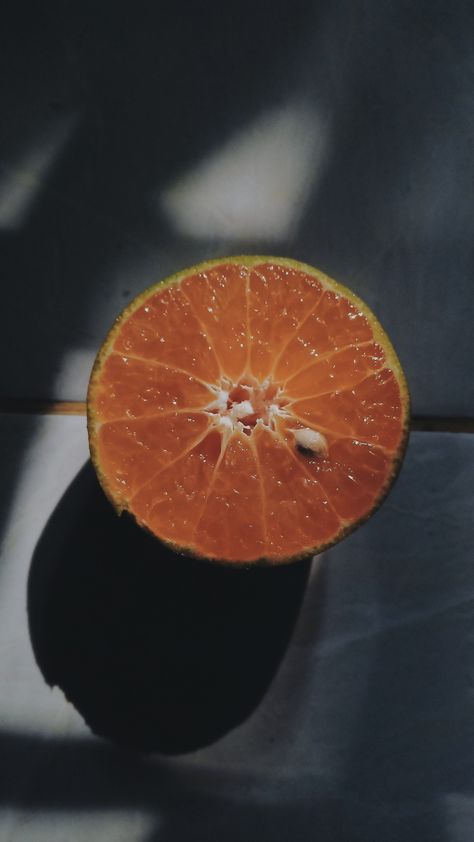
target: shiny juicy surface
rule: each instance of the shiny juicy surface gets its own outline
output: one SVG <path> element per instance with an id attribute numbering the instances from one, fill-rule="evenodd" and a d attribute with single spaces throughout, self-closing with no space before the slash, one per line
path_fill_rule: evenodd
<path id="1" fill-rule="evenodd" d="M 266 263 L 251 267 L 231 263 L 215 266 L 150 294 L 122 324 L 119 333 L 100 362 L 90 394 L 96 464 L 111 496 L 157 536 L 206 557 L 245 562 L 265 558 L 276 562 L 326 545 L 372 511 L 392 475 L 403 437 L 405 409 L 398 379 L 374 333 L 372 322 L 357 306 L 315 276 L 293 268 Z M 271 424 L 256 421 L 256 416 L 244 424 L 224 425 L 215 404 L 217 395 L 239 384 L 268 385 L 277 396 Z M 327 449 L 319 453 L 297 447 L 294 430 L 313 430 L 323 434 Z"/>

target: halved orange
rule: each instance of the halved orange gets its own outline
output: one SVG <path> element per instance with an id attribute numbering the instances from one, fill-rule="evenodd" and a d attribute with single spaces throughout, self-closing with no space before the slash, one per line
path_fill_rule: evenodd
<path id="1" fill-rule="evenodd" d="M 344 537 L 373 513 L 390 488 L 401 463 L 408 435 L 409 397 L 404 374 L 390 341 L 370 309 L 349 290 L 308 265 L 281 258 L 240 256 L 211 261 L 178 273 L 143 292 L 120 315 L 96 358 L 88 390 L 88 424 L 91 454 L 101 485 L 119 512 L 126 510 L 143 526 L 181 552 L 229 563 L 282 563 L 315 554 Z"/>

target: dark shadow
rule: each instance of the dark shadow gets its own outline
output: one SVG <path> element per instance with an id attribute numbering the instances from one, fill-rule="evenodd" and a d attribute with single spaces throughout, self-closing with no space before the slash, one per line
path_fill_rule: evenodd
<path id="1" fill-rule="evenodd" d="M 28 600 L 30 630 L 35 656 L 48 684 L 59 685 L 95 733 L 141 750 L 182 753 L 212 742 L 249 716 L 263 696 L 278 667 L 294 625 L 305 588 L 310 563 L 272 569 L 232 569 L 178 556 L 140 528 L 126 515 L 119 519 L 99 488 L 91 463 L 87 463 L 67 490 L 50 519 L 35 550 L 30 573 Z"/>

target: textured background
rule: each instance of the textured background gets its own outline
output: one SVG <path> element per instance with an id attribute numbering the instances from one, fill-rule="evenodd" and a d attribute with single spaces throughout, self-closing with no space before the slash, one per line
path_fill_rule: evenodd
<path id="1" fill-rule="evenodd" d="M 0 36 L 0 274 L 3 304 L 0 439 L 1 444 L 0 687 L 0 840 L 7 842 L 241 840 L 470 842 L 474 832 L 474 576 L 473 568 L 474 439 L 467 433 L 413 433 L 402 475 L 382 510 L 361 530 L 311 564 L 245 583 L 185 565 L 181 576 L 157 574 L 147 545 L 126 522 L 119 533 L 89 470 L 85 418 L 10 412 L 27 402 L 84 400 L 92 358 L 115 316 L 137 292 L 164 275 L 208 257 L 249 252 L 287 255 L 311 263 L 350 286 L 372 306 L 392 338 L 410 381 L 415 416 L 429 416 L 429 426 L 470 429 L 474 408 L 472 368 L 473 159 L 474 7 L 468 2 L 377 0 L 252 3 L 21 3 L 4 15 Z M 93 737 L 84 718 L 97 729 L 132 749 Z M 65 687 L 79 711 L 46 682 Z"/>

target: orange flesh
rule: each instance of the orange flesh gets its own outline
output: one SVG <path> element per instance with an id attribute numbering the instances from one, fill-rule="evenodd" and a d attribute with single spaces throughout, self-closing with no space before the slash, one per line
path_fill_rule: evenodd
<path id="1" fill-rule="evenodd" d="M 94 368 L 89 394 L 89 421 L 92 453 L 102 483 L 119 508 L 125 508 L 161 539 L 204 557 L 228 561 L 252 562 L 263 558 L 274 563 L 316 551 L 338 539 L 373 511 L 392 480 L 405 440 L 408 398 L 401 370 L 390 343 L 367 307 L 345 295 L 322 274 L 271 262 L 249 265 L 231 262 L 209 267 L 150 292 L 122 321 Z M 323 449 L 302 449 L 294 431 L 318 432 L 324 439 Z"/>

